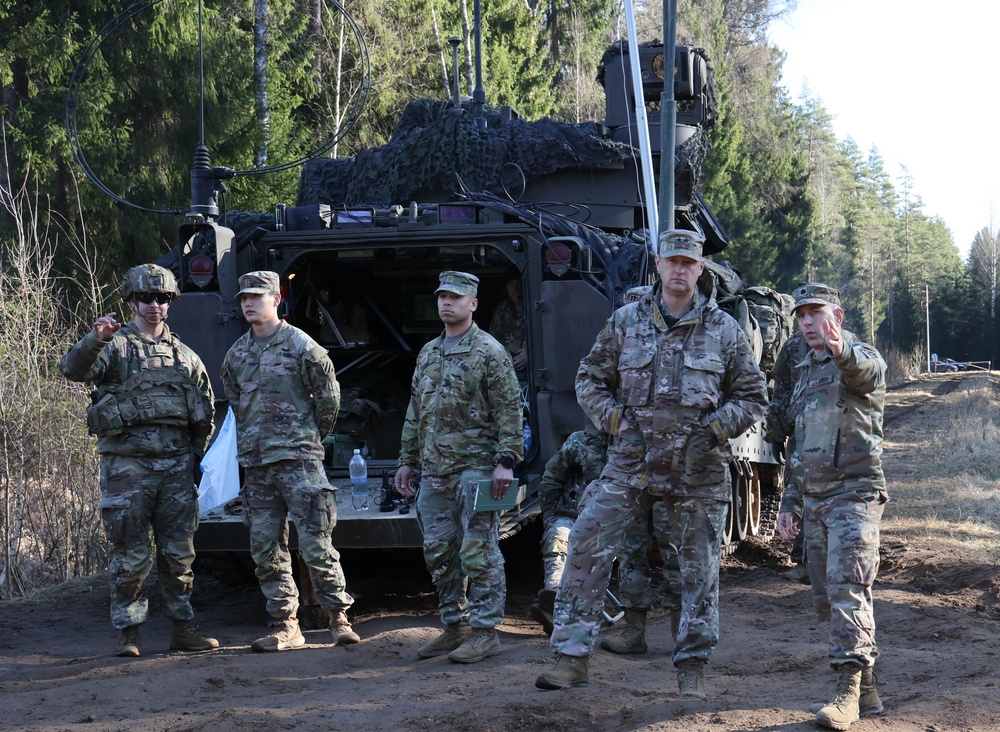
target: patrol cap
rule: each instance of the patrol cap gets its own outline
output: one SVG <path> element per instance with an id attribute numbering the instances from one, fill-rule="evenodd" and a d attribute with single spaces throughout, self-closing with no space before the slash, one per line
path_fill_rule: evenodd
<path id="1" fill-rule="evenodd" d="M 445 291 L 454 293 L 461 296 L 468 295 L 476 295 L 478 291 L 479 278 L 474 275 L 463 272 L 449 270 L 440 273 L 439 278 L 439 287 L 435 290 L 435 294 Z"/>
<path id="2" fill-rule="evenodd" d="M 669 229 L 659 233 L 658 246 L 658 257 L 665 258 L 679 256 L 688 258 L 697 262 L 705 261 L 702 254 L 703 249 L 704 237 L 698 232 L 680 229 Z"/>
<path id="3" fill-rule="evenodd" d="M 270 271 L 255 271 L 243 275 L 239 277 L 239 285 L 241 289 L 236 296 L 236 300 L 243 294 L 266 294 L 279 292 L 280 282 L 279 276 L 276 272 Z"/>
<path id="4" fill-rule="evenodd" d="M 841 304 L 838 290 L 821 283 L 807 283 L 798 287 L 794 290 L 793 295 L 795 301 L 793 311 L 794 312 L 801 306 L 808 304 L 819 304 L 824 305 L 829 304 L 839 307 Z"/>

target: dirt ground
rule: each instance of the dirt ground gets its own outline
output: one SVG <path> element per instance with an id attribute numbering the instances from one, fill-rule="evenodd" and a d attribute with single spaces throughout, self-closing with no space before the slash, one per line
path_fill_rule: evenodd
<path id="1" fill-rule="evenodd" d="M 195 588 L 196 624 L 220 639 L 223 649 L 198 655 L 168 652 L 169 623 L 157 612 L 143 628 L 143 657 L 128 659 L 111 656 L 117 634 L 108 623 L 105 577 L 72 583 L 38 597 L 0 606 L 0 730 L 186 731 L 273 730 L 593 731 L 642 730 L 815 730 L 808 705 L 828 698 L 835 680 L 825 658 L 825 630 L 814 621 L 808 587 L 781 579 L 788 545 L 780 541 L 750 544 L 724 562 L 721 599 L 722 639 L 707 669 L 709 700 L 680 700 L 670 658 L 667 617 L 661 610 L 651 613 L 648 654 L 623 658 L 598 650 L 591 659 L 590 688 L 546 693 L 533 687 L 535 676 L 551 664 L 546 639 L 526 613 L 541 574 L 531 535 L 505 542 L 510 582 L 507 620 L 500 626 L 503 654 L 466 667 L 445 659 L 418 660 L 414 650 L 437 633 L 434 597 L 417 555 L 404 553 L 344 558 L 353 592 L 359 593 L 354 626 L 364 640 L 357 646 L 330 648 L 326 631 L 308 631 L 305 649 L 275 654 L 254 654 L 248 644 L 265 630 L 266 615 L 256 586 L 228 587 L 200 574 Z M 881 657 L 876 671 L 886 714 L 853 724 L 857 732 L 992 730 L 1000 729 L 1000 566 L 971 562 L 927 540 L 906 538 L 883 532 L 883 566 L 874 592 Z M 935 423 L 932 404 L 899 419 L 887 431 L 886 464 L 892 498 L 886 516 L 906 501 L 906 485 L 893 479 L 894 464 L 914 469 L 908 436 Z M 906 402 L 907 389 L 890 393 L 890 401 Z"/>

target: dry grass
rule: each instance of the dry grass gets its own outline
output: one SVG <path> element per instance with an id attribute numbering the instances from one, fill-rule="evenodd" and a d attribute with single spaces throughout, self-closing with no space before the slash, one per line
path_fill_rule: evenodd
<path id="1" fill-rule="evenodd" d="M 1000 383 L 996 374 L 967 375 L 951 394 L 932 398 L 914 412 L 887 427 L 885 457 L 886 475 L 892 500 L 887 509 L 883 526 L 884 532 L 908 538 L 925 538 L 964 554 L 994 561 L 1000 559 L 1000 421 Z M 888 399 L 889 404 L 914 404 L 931 395 L 940 378 L 925 380 L 891 393 Z"/>

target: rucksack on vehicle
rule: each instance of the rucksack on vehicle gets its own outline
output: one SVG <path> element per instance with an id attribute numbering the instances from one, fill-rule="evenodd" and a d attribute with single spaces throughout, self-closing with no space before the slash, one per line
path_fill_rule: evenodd
<path id="1" fill-rule="evenodd" d="M 719 308 L 733 317 L 747 336 L 757 363 L 761 362 L 764 346 L 761 328 L 750 306 L 749 301 L 740 294 L 724 296 L 717 300 Z"/>
<path id="2" fill-rule="evenodd" d="M 749 287 L 743 289 L 740 294 L 746 301 L 750 312 L 758 324 L 762 345 L 759 361 L 760 367 L 767 377 L 771 377 L 780 348 L 792 333 L 794 322 L 792 311 L 795 302 L 790 296 L 784 295 L 766 287 Z"/>

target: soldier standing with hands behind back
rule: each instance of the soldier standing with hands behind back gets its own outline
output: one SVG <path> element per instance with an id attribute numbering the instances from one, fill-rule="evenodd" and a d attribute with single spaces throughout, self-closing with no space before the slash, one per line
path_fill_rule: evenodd
<path id="1" fill-rule="evenodd" d="M 222 371 L 224 390 L 236 417 L 238 461 L 245 471 L 244 510 L 249 519 L 251 550 L 260 587 L 267 600 L 267 612 L 275 619 L 272 633 L 251 643 L 255 651 L 272 652 L 301 647 L 305 642 L 297 620 L 298 592 L 292 574 L 291 556 L 286 545 L 288 515 L 296 524 L 299 555 L 307 567 L 321 605 L 333 612 L 330 629 L 333 645 L 359 643 L 359 637 L 352 629 L 345 612 L 354 602 L 346 591 L 344 574 L 331 535 L 337 519 L 336 494 L 326 478 L 322 440 L 333 431 L 340 403 L 340 391 L 332 363 L 324 349 L 301 330 L 279 319 L 277 308 L 281 300 L 277 272 L 257 271 L 240 276 L 237 298 L 251 329 L 234 343 L 226 355 Z"/>
<path id="2" fill-rule="evenodd" d="M 147 620 L 148 602 L 144 586 L 153 565 L 153 543 L 155 539 L 161 609 L 172 622 L 170 650 L 196 651 L 218 649 L 218 640 L 202 636 L 191 628 L 194 548 L 193 537 L 197 525 L 198 503 L 193 471 L 205 451 L 213 430 L 214 400 L 206 370 L 199 357 L 170 332 L 165 323 L 171 302 L 180 293 L 171 271 L 152 263 L 130 268 L 124 279 L 122 297 L 132 308 L 133 320 L 122 327 L 112 312 L 96 320 L 91 331 L 62 358 L 59 370 L 70 380 L 94 383 L 93 403 L 87 409 L 88 427 L 97 436 L 101 465 L 101 513 L 110 548 L 111 624 L 122 631 L 116 647 L 116 656 L 136 657 L 141 655 L 140 625 Z"/>
<path id="3" fill-rule="evenodd" d="M 479 480 L 491 480 L 493 498 L 503 498 L 509 490 L 515 465 L 523 459 L 523 446 L 520 393 L 514 366 L 506 349 L 472 320 L 478 304 L 478 277 L 464 272 L 442 271 L 436 291 L 439 316 L 444 324 L 444 333 L 421 348 L 412 379 L 410 400 L 401 437 L 401 451 L 394 486 L 405 496 L 415 495 L 411 479 L 416 468 L 422 471 L 417 507 L 426 565 L 438 590 L 441 619 L 446 627 L 440 635 L 417 650 L 421 659 L 447 654 L 450 661 L 473 664 L 502 652 L 496 628 L 503 618 L 506 594 L 503 556 L 499 548 L 499 517 L 497 512 L 472 510 Z"/>
<path id="4" fill-rule="evenodd" d="M 829 623 L 828 654 L 839 677 L 833 701 L 815 710 L 817 724 L 843 731 L 861 715 L 873 715 L 883 711 L 874 683 L 873 665 L 878 655 L 871 589 L 879 567 L 880 520 L 888 498 L 881 464 L 882 420 L 884 407 L 886 363 L 874 347 L 862 342 L 848 342 L 842 329 L 844 315 L 837 290 L 819 283 L 803 285 L 795 289 L 795 314 L 810 351 L 805 357 L 791 401 L 795 420 L 795 450 L 789 462 L 793 476 L 785 488 L 779 516 L 779 533 L 788 540 L 797 536 L 803 523 L 809 572 L 818 618 Z"/>

